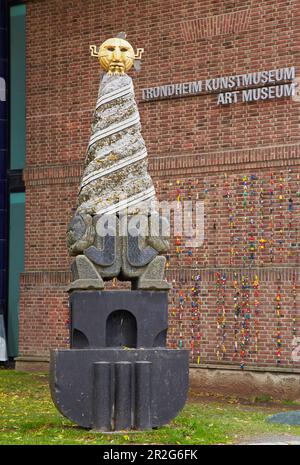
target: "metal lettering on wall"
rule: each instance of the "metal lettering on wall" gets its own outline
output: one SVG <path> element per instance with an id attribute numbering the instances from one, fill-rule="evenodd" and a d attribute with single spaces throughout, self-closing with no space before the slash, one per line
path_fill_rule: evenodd
<path id="1" fill-rule="evenodd" d="M 231 104 L 241 102 L 250 102 L 260 100 L 265 100 L 284 97 L 292 97 L 296 95 L 297 82 L 293 82 L 296 78 L 294 66 L 271 70 L 221 77 L 174 84 L 169 84 L 142 89 L 142 101 L 150 101 L 160 99 L 209 94 L 213 94 L 217 93 L 217 104 Z"/>

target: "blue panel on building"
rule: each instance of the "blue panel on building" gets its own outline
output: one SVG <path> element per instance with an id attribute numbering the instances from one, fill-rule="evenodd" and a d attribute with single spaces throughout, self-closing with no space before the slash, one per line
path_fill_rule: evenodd
<path id="1" fill-rule="evenodd" d="M 0 58 L 0 76 L 6 79 L 7 75 L 8 67 L 8 63 L 7 59 L 4 59 Z"/>
<path id="2" fill-rule="evenodd" d="M 7 22 L 8 8 L 7 1 L 5 0 L 1 0 L 0 3 L 0 28 L 7 28 Z"/>
<path id="3" fill-rule="evenodd" d="M 1 45 L 0 50 L 0 59 L 4 59 L 3 58 L 7 59 L 8 55 L 8 45 L 7 30 L 2 28 L 0 28 L 0 41 Z"/>
<path id="4" fill-rule="evenodd" d="M 1 221 L 0 224 L 0 240 L 6 239 L 7 229 L 6 221 Z"/>
<path id="5" fill-rule="evenodd" d="M 0 162 L 0 181 L 5 180 L 6 180 L 6 168 L 5 164 Z M 6 151 L 2 151 L 4 150 L 0 151 L 0 157 L 7 157 L 7 155 Z M 0 201 L 0 208 L 4 208 L 3 207 Z M 3 183 L 2 186 L 0 183 L 0 189 L 1 191 L 1 186 L 4 187 Z"/>
<path id="6" fill-rule="evenodd" d="M 6 309 L 7 301 L 7 238 L 5 232 L 6 232 L 7 216 L 6 181 L 8 133 L 7 118 L 7 58 L 8 52 L 7 19 L 7 4 L 6 0 L 1 0 L 0 5 L 0 222 L 1 226 L 0 237 L 0 314 L 4 314 Z M 3 315 L 1 321 L 2 347 L 3 345 L 3 337 L 5 337 L 5 329 L 3 326 Z M 1 359 L 2 361 L 6 359 L 2 354 Z"/>

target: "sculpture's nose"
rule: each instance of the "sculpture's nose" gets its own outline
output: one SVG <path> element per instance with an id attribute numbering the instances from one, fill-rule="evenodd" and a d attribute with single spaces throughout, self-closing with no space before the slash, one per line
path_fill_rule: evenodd
<path id="1" fill-rule="evenodd" d="M 113 60 L 116 61 L 120 61 L 121 55 L 120 49 L 119 47 L 115 47 L 113 54 Z"/>

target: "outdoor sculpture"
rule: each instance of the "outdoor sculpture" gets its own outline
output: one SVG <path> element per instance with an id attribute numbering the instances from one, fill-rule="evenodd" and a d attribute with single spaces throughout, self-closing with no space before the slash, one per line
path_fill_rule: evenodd
<path id="1" fill-rule="evenodd" d="M 109 39 L 102 44 L 98 52 L 96 46 L 91 46 L 92 55 L 98 57 L 101 66 L 107 72 L 102 79 L 92 125 L 92 132 L 87 151 L 84 171 L 79 190 L 77 210 L 68 228 L 67 238 L 69 254 L 75 257 L 72 266 L 73 282 L 69 285 L 71 318 L 70 339 L 71 350 L 54 350 L 51 354 L 51 389 L 53 401 L 61 412 L 81 426 L 106 431 L 126 429 L 147 429 L 165 424 L 174 418 L 185 402 L 188 388 L 188 351 L 165 349 L 168 323 L 167 292 L 170 286 L 164 279 L 165 258 L 162 254 L 168 250 L 169 242 L 163 231 L 164 219 L 160 217 L 156 205 L 155 190 L 150 176 L 147 171 L 147 151 L 140 130 L 140 121 L 131 78 L 126 73 L 133 65 L 137 66 L 141 58 L 142 48 L 136 54 L 122 33 L 118 38 Z M 104 281 L 112 279 L 131 281 L 132 291 L 104 291 Z"/>
<path id="2" fill-rule="evenodd" d="M 163 277 L 166 259 L 161 254 L 167 252 L 169 245 L 168 240 L 160 235 L 157 227 L 153 236 L 150 229 L 154 229 L 155 203 L 155 190 L 150 176 L 147 171 L 147 150 L 140 131 L 140 117 L 135 100 L 132 79 L 124 73 L 133 65 L 134 53 L 130 44 L 122 38 L 108 39 L 101 45 L 98 56 L 101 65 L 108 71 L 101 83 L 92 126 L 92 131 L 86 157 L 85 168 L 78 195 L 78 207 L 75 215 L 69 226 L 68 237 L 69 254 L 76 257 L 72 267 L 74 280 L 69 289 L 104 289 L 103 279 L 117 277 L 122 280 L 132 280 L 133 288 L 144 289 L 166 289 L 170 287 Z M 136 224 L 139 220 L 146 231 L 145 236 L 140 229 L 138 236 L 130 233 L 130 223 L 137 231 Z M 125 212 L 129 227 L 124 228 L 120 221 L 120 213 Z M 104 225 L 113 216 L 114 223 L 111 227 Z"/>

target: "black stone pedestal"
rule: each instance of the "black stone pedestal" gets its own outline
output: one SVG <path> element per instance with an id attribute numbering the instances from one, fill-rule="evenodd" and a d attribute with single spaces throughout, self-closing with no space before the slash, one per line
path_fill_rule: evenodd
<path id="1" fill-rule="evenodd" d="M 71 332 L 70 336 L 71 348 L 90 348 L 121 347 L 138 348 L 165 347 L 168 324 L 168 293 L 164 291 L 141 291 L 73 291 L 70 297 L 71 325 Z"/>
<path id="2" fill-rule="evenodd" d="M 188 351 L 165 349 L 165 343 L 167 328 L 167 291 L 74 291 L 70 298 L 71 324 L 71 349 L 52 350 L 50 364 L 51 393 L 55 405 L 62 414 L 82 427 L 103 431 L 135 430 L 145 430 L 164 425 L 173 419 L 184 406 L 188 390 Z"/>
<path id="3" fill-rule="evenodd" d="M 182 350 L 154 349 L 73 349 L 71 350 L 52 350 L 51 355 L 51 390 L 53 401 L 58 409 L 62 414 L 82 427 L 108 431 L 128 429 L 148 429 L 166 424 L 174 418 L 183 407 L 186 400 L 188 388 L 188 351 Z"/>

